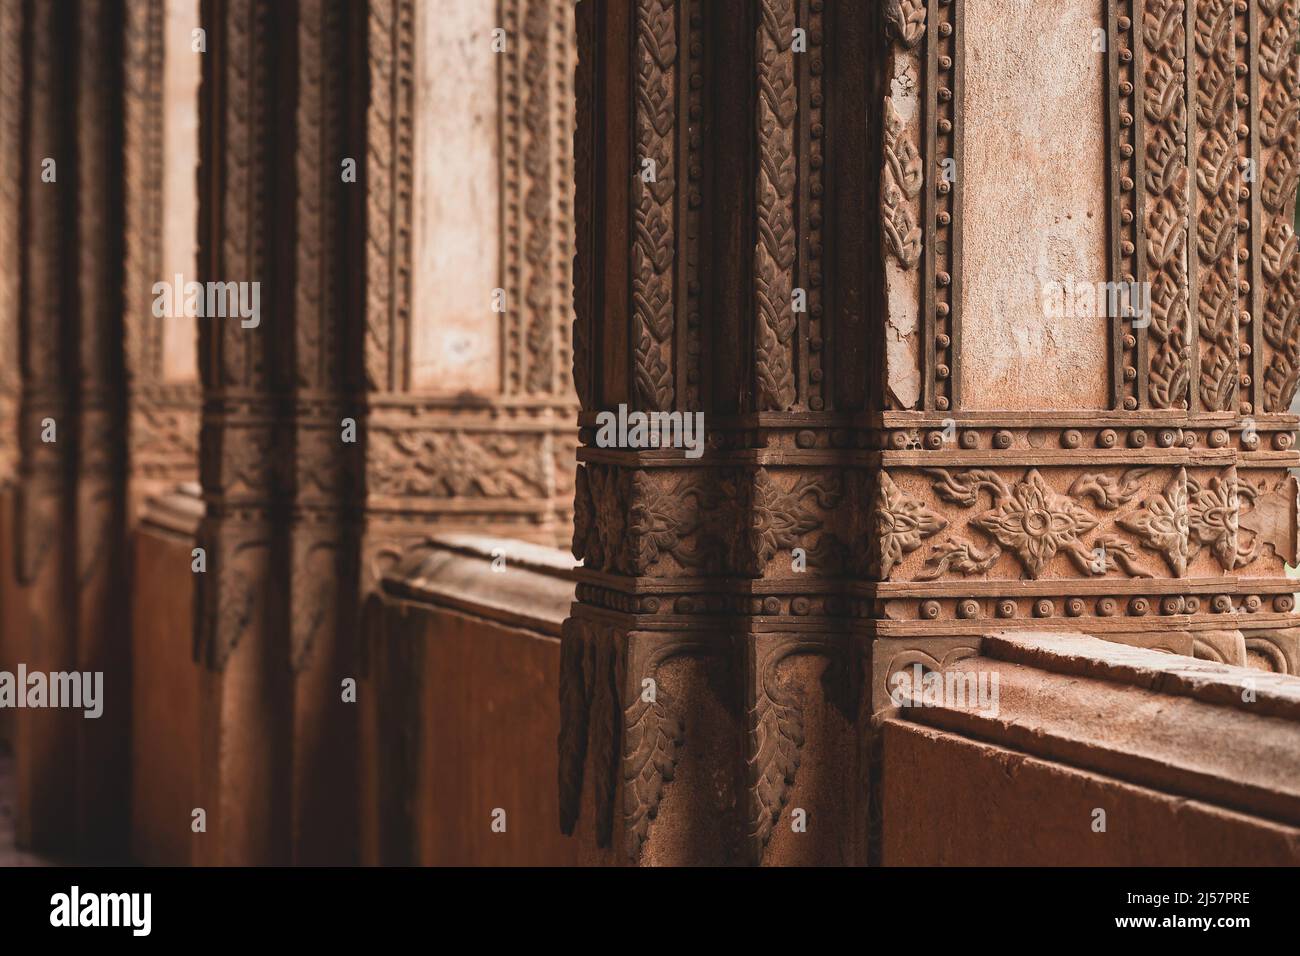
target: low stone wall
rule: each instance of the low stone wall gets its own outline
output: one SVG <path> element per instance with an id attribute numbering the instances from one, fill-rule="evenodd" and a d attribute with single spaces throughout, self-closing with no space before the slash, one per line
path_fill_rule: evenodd
<path id="1" fill-rule="evenodd" d="M 943 676 L 986 682 L 997 676 L 996 708 L 935 697 L 921 706 L 899 708 L 882 725 L 881 802 L 883 817 L 881 861 L 886 865 L 1295 865 L 1300 862 L 1300 679 L 1121 646 L 1081 635 L 1031 634 L 984 637 L 979 652 L 944 669 Z"/>
<path id="2" fill-rule="evenodd" d="M 154 865 L 186 865 L 196 862 L 197 843 L 203 836 L 192 831 L 192 811 L 203 804 L 197 794 L 200 726 L 200 671 L 193 659 L 191 638 L 194 588 L 191 553 L 202 504 L 192 487 L 148 500 L 133 538 L 132 599 L 132 703 L 131 856 L 137 862 Z"/>
<path id="3" fill-rule="evenodd" d="M 359 692 L 362 709 L 362 843 L 366 864 L 464 865 L 571 865 L 578 862 L 578 842 L 560 834 L 556 737 L 559 725 L 559 632 L 575 588 L 566 573 L 573 560 L 559 551 L 511 540 L 464 536 L 439 538 L 426 554 L 383 580 L 384 593 L 367 608 L 365 680 Z"/>

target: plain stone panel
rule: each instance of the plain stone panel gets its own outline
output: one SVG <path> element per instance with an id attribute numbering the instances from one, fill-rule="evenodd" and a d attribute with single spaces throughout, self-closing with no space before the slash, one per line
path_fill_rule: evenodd
<path id="1" fill-rule="evenodd" d="M 1093 30 L 1104 27 L 1098 0 L 968 0 L 965 6 L 966 74 L 962 110 L 965 145 L 961 166 L 963 257 L 961 301 L 963 402 L 966 409 L 1087 409 L 1107 407 L 1107 320 L 1104 316 L 1050 318 L 1044 313 L 1043 286 L 1051 282 L 1095 283 L 1107 281 L 1105 57 L 1093 47 Z"/>

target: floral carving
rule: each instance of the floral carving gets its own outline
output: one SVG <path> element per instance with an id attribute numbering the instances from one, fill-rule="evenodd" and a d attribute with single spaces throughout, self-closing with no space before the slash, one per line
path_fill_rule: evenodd
<path id="1" fill-rule="evenodd" d="M 1234 100 L 1236 52 L 1233 27 L 1238 12 L 1231 0 L 1203 0 L 1195 5 L 1193 57 L 1196 79 L 1195 126 L 1191 133 L 1196 164 L 1197 224 L 1195 249 L 1199 264 L 1192 296 L 1197 305 L 1200 346 L 1199 403 L 1208 410 L 1225 411 L 1234 408 L 1239 382 L 1237 358 L 1239 351 L 1235 290 L 1238 270 L 1237 226 L 1241 187 L 1238 159 L 1237 109 Z"/>
<path id="2" fill-rule="evenodd" d="M 1000 546 L 1015 553 L 1030 576 L 1036 579 L 1058 553 L 1066 552 L 1079 567 L 1101 574 L 1103 569 L 1093 569 L 1094 556 L 1082 544 L 1080 537 L 1098 526 L 1098 521 L 1072 499 L 1053 490 L 1036 469 L 1031 469 L 1023 480 L 1011 487 L 994 471 L 974 469 L 954 475 L 943 469 L 924 469 L 935 478 L 934 490 L 943 500 L 973 508 L 982 489 L 992 496 L 994 507 L 972 520 L 971 524 L 995 539 Z M 957 547 L 944 550 L 930 560 L 939 567 L 928 579 L 951 567 L 966 573 L 987 570 L 996 558 L 961 541 Z"/>
<path id="3" fill-rule="evenodd" d="M 880 550 L 880 576 L 883 580 L 903 557 L 919 548 L 923 540 L 937 533 L 947 525 L 947 521 L 915 499 L 904 494 L 886 472 L 882 472 L 875 512 L 875 527 Z"/>
<path id="4" fill-rule="evenodd" d="M 683 478 L 671 487 L 666 487 L 644 470 L 633 473 L 627 529 L 630 571 L 638 575 L 648 573 L 665 553 L 686 568 L 718 568 L 725 551 L 722 538 L 708 529 L 708 522 L 719 514 L 721 497 L 696 476 Z"/>
<path id="5" fill-rule="evenodd" d="M 1267 481 L 1259 490 L 1251 488 L 1247 497 L 1253 500 L 1253 507 L 1239 516 L 1239 529 L 1253 535 L 1252 556 L 1256 556 L 1268 544 L 1278 558 L 1294 566 L 1297 560 L 1297 537 L 1296 524 L 1297 502 L 1297 479 L 1289 474 L 1276 488 L 1269 490 Z M 1239 494 L 1250 486 L 1242 483 Z M 1239 560 L 1239 566 L 1247 561 Z"/>
<path id="6" fill-rule="evenodd" d="M 615 469 L 600 465 L 586 465 L 576 471 L 574 532 L 572 549 L 575 557 L 584 561 L 585 567 L 597 570 L 617 571 L 623 568 L 627 544 L 625 533 L 625 495 L 620 473 Z"/>
<path id="7" fill-rule="evenodd" d="M 1162 554 L 1177 578 L 1185 576 L 1188 558 L 1188 542 L 1189 520 L 1186 469 L 1180 469 L 1162 493 L 1148 500 L 1142 510 L 1119 520 L 1120 526 L 1138 535 L 1143 545 Z"/>
<path id="8" fill-rule="evenodd" d="M 758 679 L 754 688 L 754 701 L 747 709 L 747 748 L 746 761 L 749 778 L 749 835 L 751 862 L 756 865 L 761 864 L 763 851 L 786 804 L 800 764 L 804 737 L 803 702 L 795 689 L 778 679 L 778 665 L 799 646 L 793 643 L 778 646 L 755 662 Z"/>
<path id="9" fill-rule="evenodd" d="M 1148 5 L 1143 32 L 1146 66 L 1144 111 L 1148 125 L 1147 162 L 1154 173 L 1146 177 L 1145 196 L 1141 210 L 1147 228 L 1147 263 L 1152 284 L 1151 321 L 1148 330 L 1150 345 L 1149 400 L 1155 408 L 1186 408 L 1192 371 L 1192 338 L 1189 329 L 1189 240 L 1188 199 L 1190 176 L 1184 147 L 1169 150 L 1168 144 L 1186 144 L 1188 121 L 1186 81 L 1185 0 L 1158 0 Z"/>
<path id="10" fill-rule="evenodd" d="M 1263 207 L 1261 260 L 1267 281 L 1263 284 L 1262 329 L 1268 348 L 1264 350 L 1263 408 L 1267 412 L 1286 412 L 1300 383 L 1300 262 L 1296 258 L 1292 225 L 1300 176 L 1300 66 L 1296 52 L 1296 35 L 1300 28 L 1300 6 L 1292 0 L 1268 0 L 1260 3 L 1258 71 L 1261 78 L 1259 120 L 1261 182 L 1257 191 Z"/>
<path id="11" fill-rule="evenodd" d="M 1206 487 L 1202 488 L 1199 482 L 1189 478 L 1187 482 L 1189 490 L 1189 521 L 1190 541 L 1196 545 L 1196 551 L 1191 553 L 1192 557 L 1203 547 L 1209 547 L 1225 570 L 1231 570 L 1238 565 L 1239 499 L 1236 477 L 1233 469 L 1228 469 L 1223 474 L 1210 478 Z"/>
<path id="12" fill-rule="evenodd" d="M 635 387 L 638 403 L 649 410 L 670 408 L 674 387 L 670 356 L 671 348 L 670 333 L 673 321 L 672 282 L 676 231 L 672 206 L 677 189 L 674 114 L 678 82 L 677 41 L 674 5 L 663 0 L 641 0 L 636 4 L 637 30 L 635 137 L 638 156 L 655 164 L 653 181 L 633 178 L 633 216 L 634 234 L 632 250 L 633 318 L 636 343 Z"/>
<path id="13" fill-rule="evenodd" d="M 788 493 L 781 491 L 765 469 L 760 468 L 755 475 L 752 487 L 750 508 L 751 522 L 744 540 L 746 551 L 739 563 L 744 571 L 754 577 L 761 576 L 767 564 L 777 552 L 801 545 L 809 534 L 823 527 L 826 511 L 835 508 L 841 499 L 840 482 L 833 476 L 810 475 L 802 477 Z"/>
<path id="14" fill-rule="evenodd" d="M 797 108 L 794 57 L 789 51 L 795 23 L 795 5 L 787 0 L 762 0 L 757 41 L 757 126 L 759 137 L 756 189 L 757 238 L 754 251 L 754 281 L 758 319 L 756 325 L 756 380 L 761 410 L 787 410 L 797 399 L 792 353 L 797 321 L 791 306 L 797 242 L 794 223 L 796 168 L 794 124 Z"/>
<path id="15" fill-rule="evenodd" d="M 1097 526 L 1096 519 L 1070 499 L 1053 491 L 1034 468 L 994 510 L 978 517 L 972 523 L 997 539 L 1000 544 L 1016 553 L 1032 577 L 1037 578 L 1048 563 L 1062 549 L 1077 545 L 1079 537 Z"/>
<path id="16" fill-rule="evenodd" d="M 380 494 L 408 496 L 522 498 L 547 496 L 547 478 L 545 464 L 537 447 L 538 439 L 532 441 L 505 433 L 412 431 L 379 432 L 372 435 L 373 457 L 377 466 L 370 476 L 373 490 Z"/>
<path id="17" fill-rule="evenodd" d="M 1100 575 L 1112 570 L 1119 569 L 1134 577 L 1151 578 L 1155 576 L 1137 566 L 1138 555 L 1131 543 L 1115 535 L 1101 535 L 1095 541 L 1091 555 L 1078 549 L 1069 552 L 1071 558 L 1079 569 L 1085 573 Z"/>

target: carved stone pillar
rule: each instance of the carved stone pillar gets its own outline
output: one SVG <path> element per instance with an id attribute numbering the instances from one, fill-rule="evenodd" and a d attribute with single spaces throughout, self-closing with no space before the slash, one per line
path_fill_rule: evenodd
<path id="1" fill-rule="evenodd" d="M 296 178 L 293 303 L 291 428 L 293 505 L 289 528 L 289 661 L 294 680 L 292 739 L 293 765 L 292 790 L 293 858 L 296 863 L 355 862 L 357 851 L 357 705 L 343 699 L 343 680 L 358 678 L 358 580 L 364 427 L 362 381 L 364 274 L 352 265 L 362 259 L 364 187 L 343 179 L 339 157 L 360 153 L 364 113 L 362 51 L 366 12 L 360 5 L 324 0 L 303 0 L 298 4 L 294 174 Z"/>
<path id="2" fill-rule="evenodd" d="M 21 40 L 21 60 L 6 59 L 6 134 L 17 151 L 8 265 L 19 266 L 7 275 L 21 358 L 21 397 L 16 431 L 20 456 L 14 517 L 16 594 L 7 612 L 7 662 L 47 675 L 77 671 L 98 686 L 100 715 L 92 719 L 69 705 L 20 711 L 15 720 L 18 773 L 17 830 L 23 845 L 96 857 L 123 849 L 128 795 L 129 647 L 124 563 L 117 558 L 124 544 L 124 397 L 122 351 L 122 134 L 121 7 L 111 2 L 81 0 L 54 4 L 9 4 L 3 9 L 7 37 Z"/>
<path id="3" fill-rule="evenodd" d="M 905 97 L 907 120 L 887 125 L 884 182 L 912 182 L 893 195 L 919 219 L 911 266 L 892 249 L 885 263 L 891 322 L 920 330 L 907 354 L 891 355 L 878 518 L 881 554 L 894 555 L 881 574 L 878 635 L 903 650 L 914 635 L 975 633 L 989 627 L 1076 627 L 1112 640 L 1287 670 L 1298 636 L 1286 564 L 1296 558 L 1295 418 L 1287 414 L 1296 382 L 1285 370 L 1297 327 L 1285 312 L 1297 271 L 1290 221 L 1295 205 L 1295 123 L 1295 93 L 1268 86 L 1290 67 L 1297 16 L 1294 4 L 1166 0 L 1070 5 L 1067 30 L 1045 30 L 1063 13 L 1030 3 L 968 0 L 928 6 L 893 4 L 888 57 L 895 98 Z M 1118 310 L 1099 283 L 1149 289 L 1149 312 Z M 1030 70 L 1024 86 L 1008 86 L 995 64 L 1005 58 Z M 1007 32 L 997 24 L 1010 12 L 1024 28 Z M 1032 45 L 1054 34 L 1052 57 Z M 1053 313 L 1049 299 L 1075 308 Z M 1106 42 L 1079 45 L 1080 33 Z"/>
<path id="4" fill-rule="evenodd" d="M 117 559 L 126 545 L 126 443 L 123 343 L 123 270 L 122 233 L 123 105 L 122 6 L 112 0 L 79 0 L 76 11 L 76 150 L 76 332 L 72 352 L 77 372 L 75 437 L 75 576 L 62 598 L 75 606 L 74 658 L 68 669 L 103 674 L 104 716 L 92 720 L 76 714 L 77 748 L 76 832 L 82 852 L 125 849 L 129 792 L 130 632 L 126 562 Z"/>
<path id="5" fill-rule="evenodd" d="M 863 5 L 770 0 L 755 4 L 628 0 L 579 6 L 575 376 L 582 408 L 573 552 L 585 562 L 562 650 L 560 769 L 562 827 L 581 834 L 591 862 L 853 862 L 862 860 L 855 732 L 860 698 L 849 580 L 865 557 L 865 536 L 852 534 L 870 458 L 852 425 L 869 407 L 866 379 L 874 346 L 865 333 L 867 220 L 865 48 L 871 12 Z M 598 413 L 623 405 L 634 411 L 702 412 L 709 442 L 698 459 L 677 448 L 608 447 L 598 437 Z"/>
<path id="6" fill-rule="evenodd" d="M 356 697 L 344 697 L 343 681 L 359 677 L 357 606 L 383 567 L 436 528 L 473 527 L 553 541 L 569 510 L 573 404 L 568 391 L 570 165 L 564 143 L 573 118 L 567 83 L 573 56 L 568 6 L 550 1 L 487 7 L 380 0 L 361 5 L 319 0 L 283 4 L 249 0 L 206 3 L 200 278 L 208 281 L 261 281 L 262 324 L 250 329 L 231 319 L 202 319 L 203 414 L 201 471 L 208 512 L 199 537 L 207 558 L 195 618 L 198 654 L 209 670 L 203 791 L 219 804 L 221 839 L 210 841 L 225 861 L 355 859 Z M 478 41 L 470 58 L 461 49 L 466 34 Z"/>
<path id="7" fill-rule="evenodd" d="M 75 261 L 75 163 L 71 155 L 73 87 L 71 22 L 66 4 L 20 4 L 26 49 L 23 109 L 26 138 L 20 177 L 23 234 L 21 320 L 22 387 L 18 433 L 20 456 L 15 516 L 15 565 L 21 592 L 16 632 L 27 636 L 18 640 L 18 656 L 33 672 L 70 668 L 75 661 L 74 608 L 66 590 L 75 581 L 72 544 L 75 515 L 71 494 L 76 438 L 71 426 L 75 308 L 65 278 L 65 263 Z M 17 839 L 22 846 L 69 850 L 76 848 L 75 818 L 76 753 L 76 716 L 65 710 L 23 710 L 16 717 Z M 42 181 L 49 160 L 54 161 L 55 182 Z"/>
<path id="8" fill-rule="evenodd" d="M 890 324 L 917 330 L 891 359 L 876 527 L 882 566 L 873 683 L 881 704 L 889 674 L 918 660 L 931 667 L 972 652 L 972 637 L 990 628 L 1079 629 L 1110 640 L 1294 674 L 1300 630 L 1285 564 L 1296 560 L 1295 417 L 1286 413 L 1296 389 L 1288 364 L 1297 330 L 1288 295 L 1298 273 L 1290 222 L 1295 205 L 1295 90 L 1268 87 L 1294 57 L 1296 4 L 1177 0 L 1067 4 L 1063 10 L 1026 2 L 965 1 L 948 4 L 891 4 L 888 55 L 894 97 L 904 96 L 909 118 L 886 129 L 886 143 L 898 146 L 883 176 L 910 169 L 900 203 L 918 217 L 914 262 L 885 258 Z M 1006 85 L 1003 63 L 1016 63 L 1025 85 Z M 1146 307 L 1124 309 L 1134 288 Z"/>
<path id="9" fill-rule="evenodd" d="M 289 498 L 286 410 L 292 371 L 283 349 L 293 330 L 291 269 L 293 208 L 285 170 L 292 162 L 292 88 L 285 61 L 291 8 L 264 0 L 215 0 L 202 7 L 208 48 L 202 60 L 199 281 L 260 283 L 260 323 L 248 328 L 238 317 L 201 319 L 199 353 L 203 389 L 200 477 L 207 510 L 196 541 L 205 552 L 206 570 L 197 579 L 194 634 L 196 657 L 204 666 L 199 790 L 209 824 L 204 863 L 285 863 L 290 859 L 289 781 L 292 757 L 289 740 L 292 700 L 284 569 L 288 566 L 283 529 Z"/>
<path id="10" fill-rule="evenodd" d="M 583 410 L 573 549 L 585 561 L 562 656 L 561 826 L 582 836 L 593 862 L 870 860 L 878 809 L 867 806 L 878 743 L 870 718 L 889 705 L 888 677 L 905 665 L 935 668 L 974 652 L 977 636 L 992 629 L 1082 630 L 1111 640 L 1278 670 L 1294 670 L 1299 629 L 1284 565 L 1296 559 L 1294 376 L 1296 244 L 1288 221 L 1296 201 L 1295 2 L 893 0 L 866 7 L 801 0 L 706 4 L 683 0 L 579 4 L 575 378 Z M 704 411 L 709 447 L 697 461 L 663 448 L 606 447 L 596 414 L 623 405 L 646 411 Z"/>

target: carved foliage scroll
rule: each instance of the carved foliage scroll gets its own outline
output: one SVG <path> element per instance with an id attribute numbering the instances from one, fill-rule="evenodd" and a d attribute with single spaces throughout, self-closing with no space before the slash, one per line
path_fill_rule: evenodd
<path id="1" fill-rule="evenodd" d="M 1263 335 L 1269 349 L 1263 387 L 1265 412 L 1283 412 L 1289 408 L 1300 379 L 1300 264 L 1292 222 L 1300 179 L 1300 58 L 1294 49 L 1300 30 L 1300 3 L 1295 0 L 1259 0 L 1261 16 L 1257 66 L 1261 99 L 1258 123 L 1261 152 L 1257 185 L 1264 214 L 1261 256 L 1266 291 L 1263 303 Z"/>
<path id="2" fill-rule="evenodd" d="M 895 108 L 892 98 L 886 97 L 884 127 L 885 134 L 884 151 L 885 162 L 881 183 L 881 226 L 888 251 L 907 269 L 914 268 L 920 259 L 923 243 L 916 201 L 920 194 L 924 178 L 923 162 L 906 126 Z"/>
<path id="3" fill-rule="evenodd" d="M 366 318 L 365 363 L 368 386 L 382 391 L 403 386 L 397 359 L 410 321 L 412 208 L 412 145 L 414 137 L 411 92 L 413 85 L 412 39 L 414 14 L 412 0 L 372 0 L 368 5 L 368 64 L 371 95 L 367 115 L 367 143 L 365 171 L 367 205 L 366 218 Z"/>
<path id="4" fill-rule="evenodd" d="M 676 7 L 670 0 L 636 0 L 635 133 L 638 166 L 633 187 L 633 234 L 632 247 L 633 327 L 635 359 L 635 391 L 639 408 L 665 410 L 672 407 L 674 391 L 671 350 L 673 323 L 673 269 L 675 261 L 675 222 L 673 205 L 678 173 L 675 162 L 675 91 L 679 82 Z"/>
<path id="5" fill-rule="evenodd" d="M 796 165 L 794 124 L 796 111 L 795 71 L 791 46 L 795 22 L 794 0 L 760 0 L 760 17 L 757 36 L 758 89 L 757 105 L 758 155 L 756 204 L 758 233 L 755 248 L 754 275 L 756 305 L 756 371 L 759 410 L 787 410 L 797 398 L 794 364 L 794 337 L 797 325 L 792 303 L 796 249 L 794 216 Z"/>
<path id="6" fill-rule="evenodd" d="M 1186 145 L 1188 138 L 1188 112 L 1186 82 L 1186 33 L 1183 20 L 1186 8 L 1184 0 L 1157 0 L 1147 5 L 1141 35 L 1144 57 L 1141 107 L 1146 124 L 1144 202 L 1142 213 L 1145 228 L 1146 268 L 1151 287 L 1150 360 L 1148 391 L 1149 404 L 1156 408 L 1188 408 L 1190 381 L 1190 333 L 1188 203 L 1189 176 Z"/>
<path id="7" fill-rule="evenodd" d="M 1195 242 L 1197 264 L 1193 289 L 1200 343 L 1198 405 L 1208 411 L 1235 411 L 1238 383 L 1238 299 L 1240 282 L 1238 274 L 1238 205 L 1241 186 L 1236 95 L 1235 3 L 1231 0 L 1195 0 L 1195 21 L 1188 56 L 1196 65 L 1192 156 L 1195 172 L 1196 205 Z"/>

